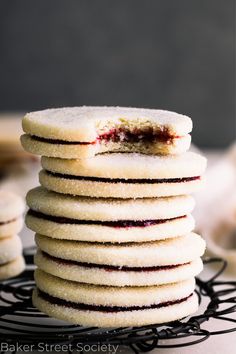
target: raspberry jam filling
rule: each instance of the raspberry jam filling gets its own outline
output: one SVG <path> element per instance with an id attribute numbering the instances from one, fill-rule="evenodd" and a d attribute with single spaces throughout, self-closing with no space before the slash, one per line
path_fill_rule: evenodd
<path id="1" fill-rule="evenodd" d="M 105 312 L 115 312 L 130 311 L 150 309 L 155 309 L 169 306 L 182 303 L 183 302 L 190 298 L 193 294 L 191 294 L 188 296 L 181 299 L 179 299 L 172 301 L 168 301 L 157 304 L 153 304 L 144 306 L 131 306 L 127 307 L 123 306 L 114 306 L 96 305 L 80 303 L 76 303 L 71 301 L 69 301 L 55 297 L 43 291 L 41 291 L 38 287 L 37 292 L 38 290 L 38 296 L 44 300 L 52 304 L 71 308 L 78 310 L 98 311 Z"/>
<path id="2" fill-rule="evenodd" d="M 89 220 L 81 220 L 70 218 L 58 216 L 48 215 L 31 209 L 27 212 L 29 216 L 33 216 L 38 218 L 55 222 L 62 224 L 69 224 L 92 225 L 99 225 L 117 228 L 121 228 L 142 227 L 146 227 L 159 224 L 163 224 L 163 223 L 182 218 L 186 218 L 186 215 L 174 218 L 168 219 L 146 220 L 125 220 L 111 221 Z"/>
<path id="3" fill-rule="evenodd" d="M 71 141 L 67 141 L 58 139 L 45 138 L 34 135 L 31 136 L 32 139 L 43 142 L 55 144 L 70 145 L 86 145 L 95 144 L 102 141 L 106 142 L 125 143 L 136 143 L 140 142 L 147 143 L 153 143 L 157 141 L 164 142 L 168 144 L 172 142 L 173 139 L 181 138 L 180 136 L 176 136 L 172 133 L 166 128 L 159 129 L 155 129 L 152 127 L 148 127 L 144 129 L 135 128 L 131 131 L 124 127 L 120 128 L 113 128 L 108 131 L 98 135 L 96 140 L 92 142 Z"/>
<path id="4" fill-rule="evenodd" d="M 32 139 L 37 141 L 42 142 L 53 144 L 68 145 L 73 145 L 77 144 L 82 145 L 94 145 L 98 142 L 97 141 L 91 142 L 80 142 L 68 141 L 57 139 L 53 139 L 45 138 L 33 135 L 31 137 Z"/>
<path id="5" fill-rule="evenodd" d="M 0 222 L 0 225 L 3 225 L 16 221 L 16 218 L 14 218 L 14 219 L 2 222 Z"/>
<path id="6" fill-rule="evenodd" d="M 68 174 L 64 174 L 48 171 L 50 170 L 44 170 L 47 174 L 52 176 L 55 177 L 63 178 L 73 180 L 79 180 L 92 181 L 108 183 L 125 183 L 142 184 L 146 184 L 167 183 L 181 183 L 193 181 L 198 180 L 200 180 L 201 176 L 188 177 L 178 178 L 156 179 L 137 179 L 111 178 L 96 177 L 84 176 L 76 176 Z"/>
<path id="7" fill-rule="evenodd" d="M 142 272 L 149 271 L 147 272 L 154 271 L 161 271 L 174 269 L 185 265 L 186 265 L 190 264 L 188 263 L 173 265 L 154 266 L 148 267 L 134 267 L 120 266 L 106 265 L 89 263 L 79 262 L 76 261 L 63 259 L 52 256 L 47 253 L 43 251 L 41 251 L 42 255 L 46 258 L 55 262 L 66 265 L 71 266 L 77 266 L 89 268 L 93 268 L 102 269 L 109 272 L 110 271 L 127 271 Z"/>
<path id="8" fill-rule="evenodd" d="M 112 141 L 113 142 L 137 143 L 139 142 L 148 143 L 152 143 L 156 141 L 171 143 L 174 138 L 179 138 L 179 136 L 173 136 L 167 128 L 159 129 L 155 129 L 152 127 L 147 127 L 142 129 L 138 128 L 134 128 L 132 131 L 124 127 L 120 128 L 114 128 L 109 130 L 109 131 L 99 135 L 98 140 L 108 142 Z"/>

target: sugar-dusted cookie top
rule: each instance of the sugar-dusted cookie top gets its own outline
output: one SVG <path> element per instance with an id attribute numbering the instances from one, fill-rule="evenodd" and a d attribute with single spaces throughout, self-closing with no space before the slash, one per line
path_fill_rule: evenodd
<path id="1" fill-rule="evenodd" d="M 164 110 L 120 107 L 92 107 L 82 106 L 80 107 L 73 107 L 50 109 L 28 113 L 23 119 L 23 130 L 28 134 L 51 139 L 58 139 L 68 141 L 94 142 L 98 136 L 110 132 L 110 129 L 118 127 L 132 131 L 139 129 L 145 132 L 151 127 L 162 133 L 173 137 L 186 135 L 192 131 L 192 122 L 190 118 L 184 115 Z M 123 132 L 123 139 L 125 138 Z"/>
<path id="2" fill-rule="evenodd" d="M 61 216 L 81 220 L 107 220 L 111 221 L 120 220 L 136 220 L 159 219 L 166 219 L 175 217 L 185 215 L 191 212 L 194 206 L 194 199 L 189 195 L 185 195 L 166 198 L 149 198 L 133 200 L 135 199 L 90 198 L 66 195 L 49 191 L 42 187 L 37 187 L 28 192 L 27 197 L 27 204 L 32 210 L 43 213 L 47 215 Z"/>
<path id="3" fill-rule="evenodd" d="M 42 157 L 42 165 L 45 170 L 64 175 L 68 175 L 88 177 L 108 178 L 113 179 L 145 179 L 149 180 L 154 179 L 167 179 L 182 178 L 200 176 L 204 173 L 206 166 L 206 158 L 194 152 L 188 152 L 178 155 L 159 155 L 161 156 L 139 154 L 121 153 L 109 153 L 98 155 L 91 159 L 62 159 L 58 158 Z"/>

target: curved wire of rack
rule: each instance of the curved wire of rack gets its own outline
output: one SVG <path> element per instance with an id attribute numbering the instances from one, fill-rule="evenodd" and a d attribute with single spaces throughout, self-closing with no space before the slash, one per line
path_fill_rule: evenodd
<path id="1" fill-rule="evenodd" d="M 100 329 L 93 327 L 87 328 L 70 324 L 50 318 L 33 307 L 31 300 L 32 289 L 35 285 L 33 278 L 33 249 L 27 249 L 25 253 L 27 268 L 21 275 L 12 279 L 4 281 L 0 284 L 0 340 L 6 343 L 31 344 L 37 349 L 37 345 L 40 343 L 50 344 L 52 349 L 54 345 L 65 345 L 69 353 L 78 348 L 78 344 L 82 348 L 86 345 L 98 345 L 114 346 L 114 345 L 130 347 L 135 353 L 143 352 L 147 352 L 155 348 L 172 348 L 188 346 L 196 344 L 206 340 L 211 336 L 236 331 L 236 316 L 233 318 L 228 316 L 236 311 L 236 282 L 232 281 L 221 281 L 217 279 L 222 274 L 226 267 L 226 262 L 219 258 L 209 258 L 204 260 L 205 264 L 216 263 L 219 269 L 212 278 L 205 280 L 198 278 L 195 280 L 197 285 L 196 290 L 199 300 L 200 305 L 200 314 L 163 325 L 152 325 L 140 327 L 104 329 Z M 221 321 L 221 329 L 214 331 L 210 330 L 211 325 L 206 326 L 206 321 L 212 321 L 213 319 Z M 228 328 L 225 328 L 227 323 L 232 325 Z M 203 306 L 202 301 L 203 300 L 208 303 Z"/>

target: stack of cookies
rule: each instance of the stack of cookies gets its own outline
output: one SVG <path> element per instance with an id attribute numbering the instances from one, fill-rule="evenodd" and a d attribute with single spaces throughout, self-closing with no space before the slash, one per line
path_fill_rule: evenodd
<path id="1" fill-rule="evenodd" d="M 21 141 L 26 151 L 42 155 L 42 170 L 39 177 L 41 186 L 30 191 L 27 196 L 27 202 L 30 209 L 26 218 L 26 223 L 30 229 L 36 232 L 36 243 L 38 247 L 35 262 L 38 267 L 35 273 L 36 287 L 32 302 L 42 311 L 51 316 L 81 325 L 105 327 L 124 326 L 136 326 L 173 321 L 194 313 L 198 307 L 197 297 L 194 292 L 195 282 L 194 278 L 202 269 L 201 257 L 205 249 L 205 243 L 201 237 L 193 232 L 194 221 L 191 215 L 195 202 L 189 194 L 200 187 L 207 160 L 197 154 L 187 151 L 190 145 L 191 119 L 173 112 L 156 110 L 112 107 L 75 107 L 40 111 L 27 114 L 23 120 L 24 134 Z"/>
<path id="2" fill-rule="evenodd" d="M 22 199 L 18 196 L 10 192 L 1 190 L 0 193 L 0 280 L 4 280 L 15 276 L 19 274 L 24 270 L 25 266 L 24 259 L 22 255 L 22 244 L 20 239 L 17 233 L 21 231 L 23 224 L 23 219 L 22 215 L 24 211 L 24 203 Z"/>

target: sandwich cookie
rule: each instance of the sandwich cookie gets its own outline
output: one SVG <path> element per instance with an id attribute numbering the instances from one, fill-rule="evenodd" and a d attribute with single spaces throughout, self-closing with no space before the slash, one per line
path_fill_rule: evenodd
<path id="1" fill-rule="evenodd" d="M 0 241 L 0 267 L 15 259 L 21 255 L 22 251 L 22 244 L 20 239 L 18 235 L 14 235 L 14 236 L 3 238 Z"/>
<path id="2" fill-rule="evenodd" d="M 205 241 L 198 235 L 194 233 L 190 233 L 186 235 L 166 240 L 140 243 L 112 244 L 75 241 L 67 240 L 59 240 L 49 237 L 37 234 L 36 233 L 35 239 L 37 246 L 43 251 L 50 255 L 61 259 L 77 261 L 77 262 L 116 266 L 120 267 L 124 266 L 131 267 L 148 267 L 168 265 L 173 265 L 186 263 L 203 255 L 205 248 Z"/>
<path id="3" fill-rule="evenodd" d="M 5 191 L 0 191 L 0 239 L 4 237 L 16 234 L 22 229 L 23 224 L 23 220 L 22 215 L 24 211 L 25 207 L 24 203 L 21 197 L 9 192 Z"/>
<path id="4" fill-rule="evenodd" d="M 25 268 L 25 262 L 23 256 L 19 256 L 13 260 L 1 265 L 0 266 L 0 280 L 4 280 L 18 275 L 23 272 L 23 271 Z"/>
<path id="5" fill-rule="evenodd" d="M 194 192 L 202 185 L 202 175 L 206 167 L 206 159 L 200 155 L 192 152 L 188 152 L 180 155 L 170 156 L 158 156 L 138 154 L 118 153 L 98 155 L 92 159 L 80 160 L 63 159 L 43 157 L 42 162 L 43 169 L 40 173 L 39 178 L 42 185 L 48 189 L 61 193 L 76 195 L 107 198 L 111 197 L 116 198 L 138 198 L 172 196 L 187 194 Z"/>
<path id="6" fill-rule="evenodd" d="M 25 133 L 21 138 L 22 146 L 29 152 L 40 155 L 47 156 L 65 158 L 88 158 L 104 152 L 139 152 L 147 154 L 177 154 L 185 152 L 189 148 L 191 139 L 189 134 L 192 129 L 192 122 L 189 117 L 173 112 L 151 109 L 130 108 L 118 107 L 72 107 L 46 110 L 28 113 L 23 119 L 23 129 Z"/>
<path id="7" fill-rule="evenodd" d="M 61 278 L 77 282 L 93 284 L 115 286 L 119 287 L 128 286 L 145 286 L 158 285 L 178 282 L 198 275 L 203 270 L 203 264 L 200 257 L 186 263 L 166 266 L 140 267 L 130 267 L 120 266 L 102 265 L 90 263 L 85 263 L 62 259 L 49 255 L 49 254 L 38 249 L 33 262 L 41 269 L 48 273 Z"/>
<path id="8" fill-rule="evenodd" d="M 198 306 L 194 290 L 195 283 L 194 278 L 178 283 L 161 286 L 145 287 L 129 287 L 119 288 L 89 285 L 67 281 L 61 279 L 48 274 L 40 270 L 36 270 L 35 277 L 37 288 L 34 293 L 33 298 L 34 305 L 47 314 L 54 317 L 74 323 L 86 326 L 111 327 L 136 326 L 158 323 L 163 323 L 179 319 L 196 311 Z"/>
<path id="9" fill-rule="evenodd" d="M 194 199 L 190 196 L 179 196 L 167 198 L 125 199 L 101 199 L 64 195 L 48 191 L 42 187 L 38 187 L 28 192 L 26 199 L 30 209 L 26 217 L 26 223 L 29 228 L 36 232 L 53 238 L 83 241 L 97 242 L 139 242 L 176 237 L 180 235 L 189 233 L 194 227 L 194 221 L 190 213 L 194 206 Z"/>
<path id="10" fill-rule="evenodd" d="M 22 161 L 30 161 L 31 158 L 32 160 L 32 156 L 24 151 L 20 143 L 20 136 L 22 133 L 21 115 L 17 114 L 11 114 L 1 114 L 1 119 L 0 142 L 0 169 L 5 168 L 3 169 L 9 168 L 9 165 L 18 163 Z"/>

